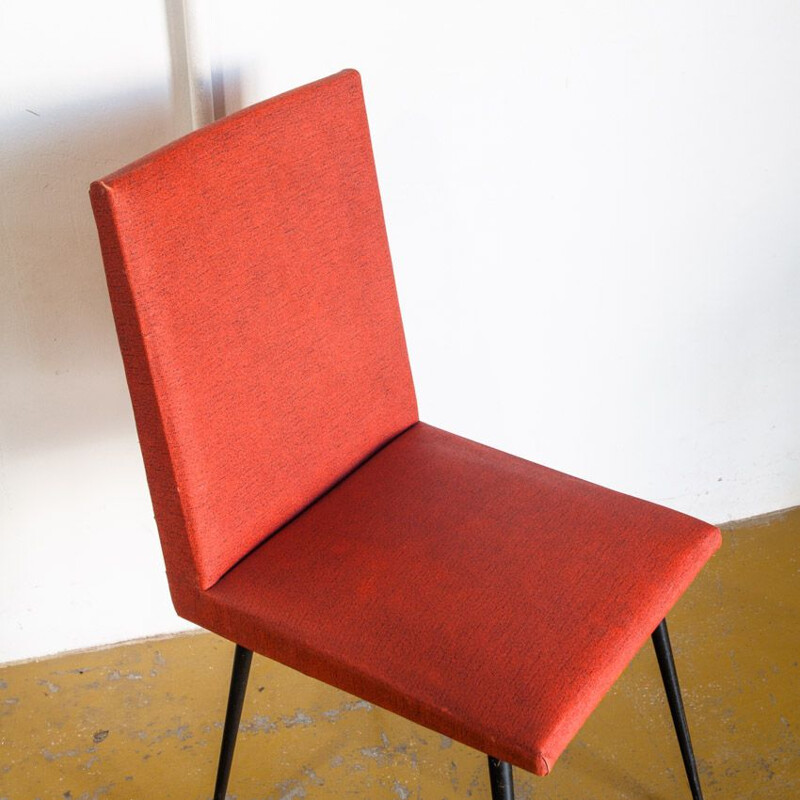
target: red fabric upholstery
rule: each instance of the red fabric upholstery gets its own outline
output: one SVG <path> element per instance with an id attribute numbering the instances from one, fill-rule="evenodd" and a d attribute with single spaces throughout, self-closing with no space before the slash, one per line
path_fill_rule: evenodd
<path id="1" fill-rule="evenodd" d="M 229 572 L 209 591 L 196 594 L 182 613 L 202 625 L 269 656 L 481 750 L 542 775 L 547 772 L 594 707 L 720 543 L 720 533 L 712 526 L 668 509 L 596 486 L 419 423 L 397 438 Z"/>
<path id="2" fill-rule="evenodd" d="M 181 615 L 224 636 L 514 764 L 544 775 L 597 702 L 721 541 L 715 528 L 681 514 L 595 486 L 419 423 L 396 298 L 358 75 L 346 72 L 264 103 L 208 127 L 93 185 L 92 194 L 116 321 L 175 606 Z"/>
<path id="3" fill-rule="evenodd" d="M 416 402 L 407 358 L 358 74 L 351 70 L 248 109 L 188 137 L 93 185 L 91 195 L 99 229 L 113 306 L 173 592 L 208 587 L 243 556 L 386 441 L 417 420 Z"/>

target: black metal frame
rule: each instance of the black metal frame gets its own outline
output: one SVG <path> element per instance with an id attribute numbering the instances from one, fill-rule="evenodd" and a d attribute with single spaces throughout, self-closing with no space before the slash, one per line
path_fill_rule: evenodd
<path id="1" fill-rule="evenodd" d="M 697 766 L 691 742 L 668 632 L 666 619 L 663 619 L 652 635 L 653 642 L 679 744 L 693 800 L 703 800 Z"/>
<path id="2" fill-rule="evenodd" d="M 510 763 L 488 756 L 489 774 L 492 800 L 514 800 L 514 789 L 512 767 Z"/>
<path id="3" fill-rule="evenodd" d="M 693 752 L 665 618 L 652 634 L 652 638 L 683 760 L 693 800 L 703 800 L 696 761 Z M 214 795 L 214 800 L 225 800 L 227 786 L 230 774 L 233 755 L 253 652 L 237 644 L 235 649 L 230 688 Z M 513 773 L 510 763 L 488 756 L 488 762 L 492 800 L 514 800 Z"/>
<path id="4" fill-rule="evenodd" d="M 253 655 L 252 651 L 237 644 L 235 649 L 226 715 L 224 724 L 219 762 L 213 800 L 225 800 L 226 793 L 241 714 Z"/>

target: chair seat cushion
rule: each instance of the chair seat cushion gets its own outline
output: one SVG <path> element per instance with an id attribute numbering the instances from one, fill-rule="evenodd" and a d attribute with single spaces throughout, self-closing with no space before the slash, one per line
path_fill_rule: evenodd
<path id="1" fill-rule="evenodd" d="M 686 515 L 594 485 L 420 423 L 413 425 L 241 561 L 210 589 L 177 597 L 180 613 L 225 637 L 469 745 L 541 775 L 546 774 L 579 727 L 721 542 L 717 529 Z"/>

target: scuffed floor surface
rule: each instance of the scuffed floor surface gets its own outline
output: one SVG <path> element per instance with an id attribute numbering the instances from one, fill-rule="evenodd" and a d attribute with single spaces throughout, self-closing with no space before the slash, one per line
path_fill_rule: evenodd
<path id="1" fill-rule="evenodd" d="M 211 796 L 233 646 L 207 633 L 142 642 L 0 668 L 0 800 L 98 800 L 102 798 L 206 800 Z M 798 572 L 800 513 L 796 510 L 765 524 L 726 531 L 723 547 L 670 616 L 671 635 L 707 799 L 800 798 L 800 576 Z M 484 755 L 263 658 L 255 657 L 228 796 L 237 800 L 368 798 L 391 800 L 453 800 L 490 797 Z M 644 648 L 548 776 L 541 779 L 515 769 L 518 798 L 587 800 L 605 798 L 670 800 L 689 796 L 652 648 Z"/>

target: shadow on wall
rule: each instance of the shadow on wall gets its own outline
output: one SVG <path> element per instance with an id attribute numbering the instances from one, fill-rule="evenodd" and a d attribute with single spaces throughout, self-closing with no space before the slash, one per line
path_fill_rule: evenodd
<path id="1" fill-rule="evenodd" d="M 0 295 L 2 330 L 4 448 L 18 451 L 63 444 L 72 439 L 103 436 L 113 429 L 133 424 L 108 299 L 98 243 L 88 195 L 88 183 L 173 138 L 173 117 L 163 89 L 156 88 L 122 96 L 99 97 L 83 103 L 22 109 L 11 115 L 9 129 L 1 132 L 5 155 L 0 172 L 4 189 L 3 251 L 6 259 Z"/>
<path id="2" fill-rule="evenodd" d="M 0 451 L 22 452 L 133 431 L 132 414 L 109 303 L 98 241 L 88 195 L 88 184 L 188 131 L 185 117 L 177 111 L 179 91 L 173 77 L 172 88 L 162 86 L 65 105 L 17 109 L 1 134 L 4 152 L 0 175 L 4 187 L 2 241 L 5 263 L 0 278 L 0 359 L 4 374 L 0 389 Z M 214 75 L 214 110 L 238 107 L 238 75 L 226 76 L 224 100 L 220 75 Z"/>
<path id="3" fill-rule="evenodd" d="M 241 108 L 241 70 L 228 66 L 224 71 L 212 56 L 209 44 L 213 37 L 210 29 L 214 23 L 214 9 L 210 7 L 196 8 L 192 25 L 187 17 L 187 7 L 184 0 L 164 0 L 164 7 L 170 57 L 171 99 L 173 109 L 182 131 L 191 130 L 195 121 L 219 119 Z M 200 107 L 192 111 L 193 102 Z"/>
<path id="4" fill-rule="evenodd" d="M 133 419 L 106 288 L 100 251 L 88 194 L 89 183 L 129 163 L 190 130 L 186 38 L 178 13 L 183 7 L 177 0 L 165 0 L 171 69 L 163 82 L 62 104 L 10 108 L 0 130 L 3 152 L 0 175 L 4 189 L 0 204 L 0 243 L 4 261 L 0 276 L 0 363 L 4 372 L 0 385 L 0 472 L 6 455 L 27 453 L 115 435 L 134 435 Z M 210 75 L 210 95 L 217 116 L 240 106 L 239 74 L 225 74 L 225 87 L 220 73 Z"/>

